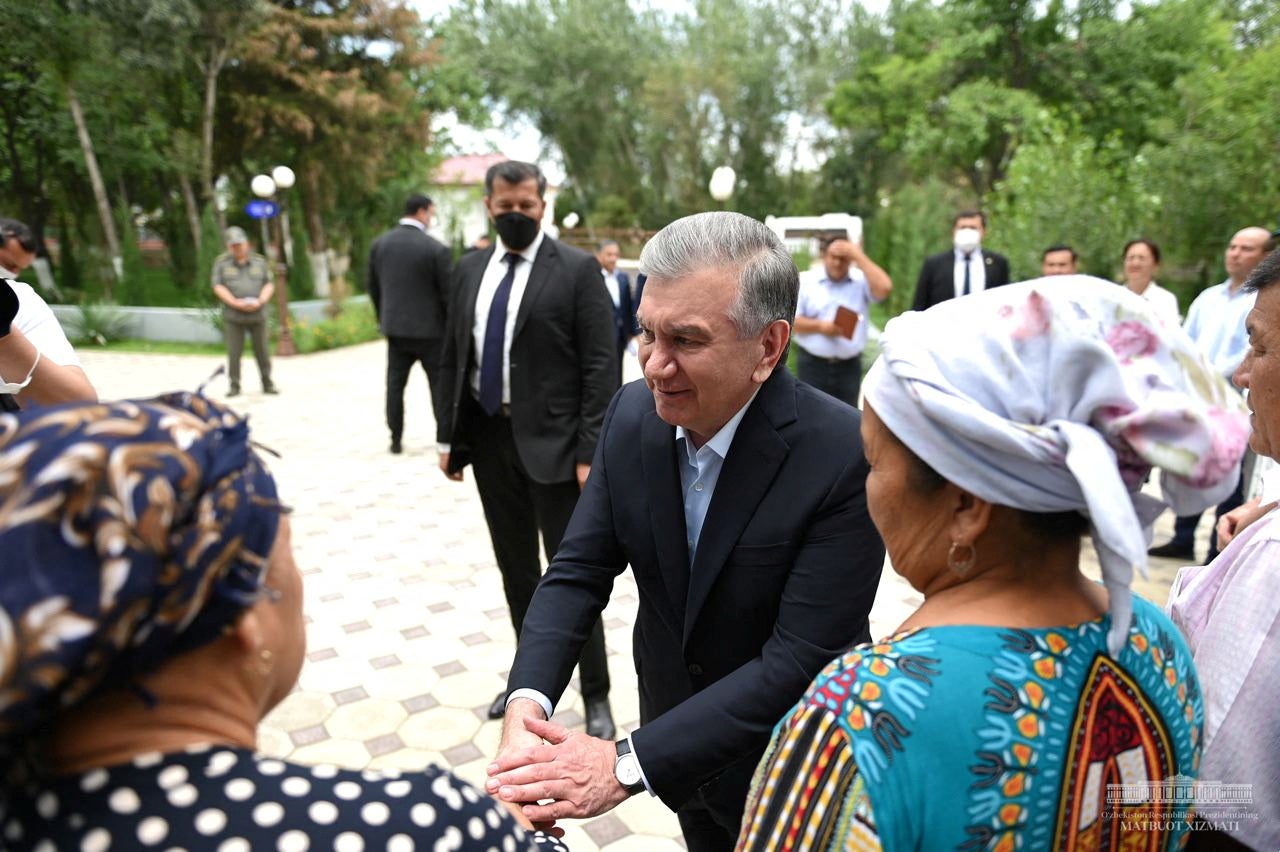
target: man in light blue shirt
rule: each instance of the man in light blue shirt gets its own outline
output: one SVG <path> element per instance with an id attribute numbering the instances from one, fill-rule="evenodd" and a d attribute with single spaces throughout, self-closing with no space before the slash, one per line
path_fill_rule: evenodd
<path id="1" fill-rule="evenodd" d="M 884 301 L 892 292 L 892 281 L 884 270 L 868 258 L 859 245 L 845 238 L 829 238 L 823 241 L 822 274 L 802 274 L 795 323 L 797 351 L 797 376 L 803 381 L 853 406 L 857 406 L 862 374 L 861 354 L 866 345 L 870 304 Z M 846 308 L 858 317 L 851 337 L 845 337 L 846 330 L 836 321 L 839 308 Z"/>
<path id="2" fill-rule="evenodd" d="M 1270 237 L 1269 231 L 1260 227 L 1247 227 L 1234 235 L 1225 252 L 1225 266 L 1228 273 L 1228 280 L 1202 291 L 1193 302 L 1187 314 L 1184 328 L 1218 372 L 1228 380 L 1246 356 L 1249 345 L 1245 319 L 1256 301 L 1256 292 L 1244 292 L 1243 284 L 1265 255 L 1265 246 Z M 1200 518 L 1200 514 L 1177 517 L 1173 537 L 1169 542 L 1149 549 L 1149 555 L 1195 561 L 1194 536 Z M 1206 563 L 1218 554 L 1216 527 L 1218 518 L 1243 503 L 1243 477 L 1239 488 L 1217 507 Z"/>

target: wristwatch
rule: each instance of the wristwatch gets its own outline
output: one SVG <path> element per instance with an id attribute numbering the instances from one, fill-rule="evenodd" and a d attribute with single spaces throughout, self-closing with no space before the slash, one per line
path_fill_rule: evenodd
<path id="1" fill-rule="evenodd" d="M 615 774 L 616 779 L 629 795 L 635 795 L 645 790 L 638 761 L 632 750 L 628 739 L 622 739 L 615 742 L 616 749 Z"/>

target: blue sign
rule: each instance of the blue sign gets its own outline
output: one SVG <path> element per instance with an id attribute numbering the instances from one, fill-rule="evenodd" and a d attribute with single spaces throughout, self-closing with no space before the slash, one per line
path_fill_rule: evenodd
<path id="1" fill-rule="evenodd" d="M 257 199 L 249 202 L 245 208 L 246 213 L 251 217 L 257 219 L 265 219 L 275 217 L 279 212 L 279 205 L 274 202 L 267 200 Z"/>

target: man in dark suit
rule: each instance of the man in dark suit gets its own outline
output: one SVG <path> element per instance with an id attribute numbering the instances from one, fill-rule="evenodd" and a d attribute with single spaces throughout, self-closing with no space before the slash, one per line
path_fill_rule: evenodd
<path id="1" fill-rule="evenodd" d="M 421 363 L 427 376 L 434 415 L 438 418 L 443 404 L 438 396 L 440 386 L 439 361 L 449 298 L 451 255 L 447 247 L 427 234 L 434 208 L 430 197 L 415 193 L 406 200 L 403 216 L 396 227 L 376 239 L 370 249 L 367 280 L 368 291 L 388 346 L 386 385 L 386 421 L 391 434 L 390 453 L 400 454 L 404 415 L 404 390 L 414 363 Z"/>
<path id="2" fill-rule="evenodd" d="M 564 539 L 530 606 L 512 673 L 503 740 L 486 789 L 505 801 L 525 803 L 524 814 L 537 823 L 601 813 L 645 789 L 677 811 L 689 850 L 730 850 L 736 838 L 751 776 L 776 722 L 799 698 L 822 667 L 851 644 L 869 639 L 868 618 L 884 559 L 884 547 L 866 512 L 864 459 L 856 410 L 793 379 L 784 365 L 798 290 L 798 273 L 783 243 L 765 225 L 736 213 L 713 212 L 676 220 L 648 242 L 640 261 L 648 282 L 639 315 L 644 383 L 627 384 L 610 405 L 589 479 Z M 545 721 L 569 679 L 574 657 L 610 596 L 614 577 L 631 564 L 641 599 L 632 643 L 640 691 L 641 726 L 618 743 L 571 733 Z"/>
<path id="3" fill-rule="evenodd" d="M 926 257 L 918 278 L 913 305 L 913 310 L 924 310 L 946 300 L 1010 283 L 1009 261 L 1002 255 L 981 248 L 986 229 L 986 215 L 977 209 L 958 212 L 953 219 L 953 249 Z"/>
<path id="4" fill-rule="evenodd" d="M 618 375 L 621 382 L 623 358 L 625 358 L 627 346 L 639 331 L 636 321 L 635 310 L 629 277 L 626 272 L 617 268 L 619 256 L 619 247 L 617 241 L 607 240 L 597 245 L 596 258 L 600 264 L 605 286 L 613 305 L 615 334 L 618 357 Z"/>
<path id="5" fill-rule="evenodd" d="M 599 265 L 591 255 L 549 237 L 541 231 L 546 180 L 536 165 L 506 160 L 488 169 L 484 204 L 499 237 L 495 247 L 465 255 L 457 265 L 442 357 L 442 405 L 438 412 L 439 466 L 451 480 L 462 480 L 464 466 L 471 463 L 518 641 L 527 609 L 542 572 L 537 543 L 540 531 L 548 562 L 556 552 L 590 468 L 605 410 L 618 386 L 610 301 L 601 283 Z M 598 618 L 584 627 L 589 636 L 582 649 L 580 674 L 588 731 L 596 736 L 613 737 L 614 727 L 608 700 L 609 680 L 602 626 Z M 505 689 L 489 709 L 490 718 L 501 718 L 506 702 Z"/>

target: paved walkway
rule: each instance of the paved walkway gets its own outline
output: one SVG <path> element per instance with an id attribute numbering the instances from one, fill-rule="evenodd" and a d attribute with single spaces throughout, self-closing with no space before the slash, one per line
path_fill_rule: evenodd
<path id="1" fill-rule="evenodd" d="M 281 456 L 271 461 L 284 500 L 292 505 L 296 558 L 305 577 L 309 652 L 297 689 L 264 722 L 259 743 L 264 752 L 306 763 L 330 762 L 353 768 L 415 768 L 431 762 L 447 765 L 477 785 L 499 742 L 499 723 L 486 720 L 486 708 L 505 683 L 515 644 L 473 481 L 450 483 L 438 472 L 425 377 L 416 371 L 407 388 L 405 454 L 390 456 L 384 418 L 384 343 L 374 343 L 331 352 L 276 360 L 274 370 L 281 396 L 260 395 L 251 358 L 244 364 L 246 394 L 232 402 L 249 416 L 255 439 Z M 198 386 L 222 363 L 215 357 L 81 352 L 84 365 L 103 398 L 137 397 Z M 683 848 L 675 816 L 658 801 L 642 794 L 601 818 L 566 825 L 571 849 L 648 852 Z M 638 726 L 638 701 L 631 659 L 631 628 L 638 597 L 629 573 L 622 575 L 604 615 L 616 721 L 626 731 Z M 920 603 L 919 595 L 887 569 L 872 617 L 873 635 L 890 632 Z M 1177 565 L 1163 564 L 1139 590 L 1162 603 Z M 559 704 L 557 721 L 568 726 L 582 725 L 580 698 L 572 687 Z M 207 390 L 216 399 L 225 394 L 226 380 L 219 377 Z"/>

